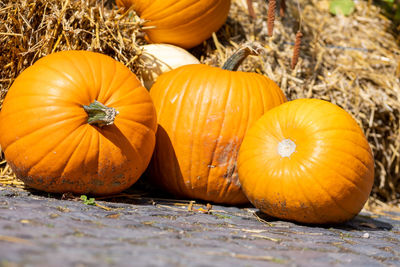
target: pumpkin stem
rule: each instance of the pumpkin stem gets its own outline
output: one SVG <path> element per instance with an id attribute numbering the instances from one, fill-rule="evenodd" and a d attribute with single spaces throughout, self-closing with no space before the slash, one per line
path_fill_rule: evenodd
<path id="1" fill-rule="evenodd" d="M 231 56 L 228 59 L 223 66 L 222 69 L 227 70 L 236 71 L 244 60 L 250 55 L 259 55 L 262 50 L 263 49 L 261 45 L 256 43 L 251 43 L 246 45 L 238 50 Z"/>
<path id="2" fill-rule="evenodd" d="M 92 124 L 96 124 L 97 126 L 102 127 L 106 125 L 112 125 L 114 122 L 115 117 L 120 113 L 114 108 L 105 106 L 105 105 L 96 100 L 94 102 L 89 105 L 83 105 L 83 109 L 87 112 L 88 116 L 88 123 L 92 125 Z"/>

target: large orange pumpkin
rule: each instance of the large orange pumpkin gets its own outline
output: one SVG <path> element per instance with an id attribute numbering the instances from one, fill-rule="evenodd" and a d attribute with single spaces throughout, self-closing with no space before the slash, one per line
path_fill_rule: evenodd
<path id="1" fill-rule="evenodd" d="M 251 202 L 263 212 L 276 217 L 306 223 L 334 223 L 346 221 L 358 214 L 369 197 L 373 183 L 374 171 L 374 162 L 370 147 L 362 131 L 354 119 L 345 111 L 337 106 L 326 101 L 313 99 L 301 99 L 286 103 L 269 111 L 258 120 L 249 130 L 245 137 L 239 152 L 238 164 L 239 178 L 245 193 Z"/>
<path id="2" fill-rule="evenodd" d="M 187 65 L 162 74 L 150 90 L 157 112 L 159 126 L 156 134 L 157 138 L 155 151 L 149 167 L 150 176 L 154 183 L 174 194 L 181 197 L 200 199 L 217 203 L 236 204 L 248 202 L 240 187 L 236 167 L 237 154 L 244 135 L 251 124 L 269 109 L 283 103 L 286 99 L 279 87 L 270 79 L 260 74 L 237 71 L 233 71 L 245 56 L 247 47 L 231 57 L 231 61 L 222 69 L 201 64 Z"/>
<path id="3" fill-rule="evenodd" d="M 167 43 L 179 46 L 187 49 L 195 46 L 201 43 L 208 38 L 223 25 L 227 18 L 230 7 L 231 0 L 116 0 L 117 5 L 122 6 L 127 8 L 132 6 L 139 16 L 146 21 L 145 26 L 146 39 L 152 43 Z"/>
<path id="4" fill-rule="evenodd" d="M 49 192 L 71 192 L 81 194 L 92 194 L 101 195 L 119 192 L 135 183 L 147 166 L 155 145 L 156 117 L 155 109 L 149 94 L 132 72 L 122 64 L 107 56 L 98 53 L 83 51 L 68 51 L 52 54 L 41 59 L 21 73 L 8 91 L 0 114 L 0 143 L 6 158 L 16 175 L 30 187 Z"/>

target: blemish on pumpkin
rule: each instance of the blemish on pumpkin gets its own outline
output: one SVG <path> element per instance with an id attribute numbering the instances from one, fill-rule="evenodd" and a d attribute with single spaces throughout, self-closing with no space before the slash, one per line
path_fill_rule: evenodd
<path id="1" fill-rule="evenodd" d="M 236 141 L 232 140 L 228 143 L 224 144 L 219 144 L 219 145 L 216 150 L 216 151 L 218 154 L 218 156 L 217 161 L 222 162 L 220 161 L 224 162 L 229 159 L 237 153 L 237 146 Z"/>
<path id="2" fill-rule="evenodd" d="M 74 184 L 74 182 L 68 179 L 62 179 L 62 184 Z"/>
<path id="3" fill-rule="evenodd" d="M 23 181 L 27 184 L 31 184 L 35 182 L 35 181 L 31 176 L 27 176 L 25 177 L 21 177 Z"/>
<path id="4" fill-rule="evenodd" d="M 113 178 L 117 179 L 124 178 L 125 177 L 123 173 L 119 173 L 121 174 L 114 175 Z"/>
<path id="5" fill-rule="evenodd" d="M 280 209 L 282 213 L 287 215 L 288 213 L 289 215 L 289 210 L 286 205 L 286 200 L 281 201 L 279 202 L 280 206 Z"/>
<path id="6" fill-rule="evenodd" d="M 238 173 L 236 169 L 237 168 L 236 161 L 234 163 L 229 165 L 227 168 L 227 170 L 223 176 L 225 179 L 229 179 L 232 182 L 237 186 L 240 187 L 241 185 L 239 180 Z"/>
<path id="7" fill-rule="evenodd" d="M 226 168 L 226 170 L 224 174 L 223 173 L 223 178 L 230 180 L 233 184 L 239 187 L 241 186 L 239 181 L 236 164 L 238 154 L 239 144 L 239 139 L 241 138 L 236 137 L 231 139 L 233 140 L 224 146 L 220 146 L 219 152 L 217 158 L 218 166 L 222 168 Z"/>
<path id="8" fill-rule="evenodd" d="M 98 186 L 100 186 L 104 185 L 104 181 L 97 179 L 92 179 L 91 184 Z"/>

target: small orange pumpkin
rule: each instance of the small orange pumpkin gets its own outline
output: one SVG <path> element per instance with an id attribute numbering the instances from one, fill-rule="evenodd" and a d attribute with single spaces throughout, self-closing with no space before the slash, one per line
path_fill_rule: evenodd
<path id="1" fill-rule="evenodd" d="M 239 152 L 238 165 L 239 177 L 243 190 L 250 201 L 263 212 L 275 217 L 305 223 L 336 223 L 348 220 L 358 214 L 369 197 L 373 183 L 374 175 L 374 163 L 372 153 L 368 143 L 362 131 L 354 119 L 347 112 L 335 105 L 326 101 L 313 99 L 298 99 L 272 109 L 262 116 L 249 130 L 245 137 Z"/>
<path id="2" fill-rule="evenodd" d="M 230 0 L 117 0 L 116 5 L 128 8 L 132 6 L 142 20 L 148 21 L 144 24 L 145 28 L 146 38 L 150 43 L 169 43 L 186 49 L 191 48 L 201 43 L 208 38 L 223 25 L 227 18 L 231 2 Z"/>
<path id="3" fill-rule="evenodd" d="M 105 195 L 119 192 L 131 186 L 145 170 L 151 157 L 155 145 L 156 117 L 155 109 L 149 94 L 136 77 L 127 67 L 108 56 L 97 53 L 84 51 L 66 51 L 52 54 L 39 60 L 19 75 L 6 95 L 0 115 L 0 144 L 7 160 L 15 174 L 30 187 L 48 192 Z"/>
<path id="4" fill-rule="evenodd" d="M 175 69 L 160 75 L 150 91 L 158 114 L 158 124 L 156 147 L 149 168 L 149 174 L 155 184 L 180 197 L 200 199 L 217 203 L 233 204 L 248 203 L 247 199 L 241 190 L 237 175 L 236 164 L 237 154 L 244 135 L 251 124 L 269 109 L 283 103 L 286 99 L 279 87 L 270 79 L 260 74 L 235 71 L 239 64 L 251 51 L 248 47 L 241 49 L 231 57 L 222 69 L 202 64 L 188 65 Z"/>

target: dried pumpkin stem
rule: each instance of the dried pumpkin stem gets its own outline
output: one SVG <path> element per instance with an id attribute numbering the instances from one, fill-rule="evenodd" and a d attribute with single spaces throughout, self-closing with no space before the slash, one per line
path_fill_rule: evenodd
<path id="1" fill-rule="evenodd" d="M 230 56 L 224 64 L 222 68 L 222 69 L 227 70 L 236 71 L 244 60 L 250 55 L 259 55 L 262 48 L 259 44 L 255 43 L 251 43 L 251 44 L 246 45 L 238 50 L 231 56 Z"/>
<path id="2" fill-rule="evenodd" d="M 88 123 L 92 125 L 93 124 L 95 124 L 100 127 L 113 124 L 115 117 L 120 113 L 114 108 L 105 106 L 105 105 L 96 100 L 94 102 L 89 105 L 83 105 L 84 110 L 87 112 L 88 116 Z"/>

